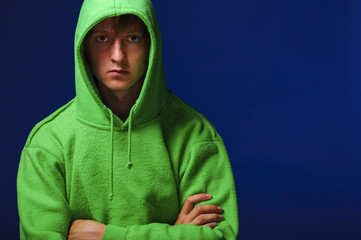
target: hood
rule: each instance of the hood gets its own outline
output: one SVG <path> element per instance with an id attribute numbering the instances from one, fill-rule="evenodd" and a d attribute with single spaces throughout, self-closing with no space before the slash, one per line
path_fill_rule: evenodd
<path id="1" fill-rule="evenodd" d="M 155 118 L 159 113 L 168 98 L 169 92 L 166 87 L 162 60 L 162 42 L 160 30 L 152 4 L 150 0 L 84 0 L 79 17 L 76 30 L 74 47 L 75 53 L 75 70 L 76 94 L 77 118 L 81 121 L 90 125 L 106 129 L 117 129 L 140 125 Z M 138 16 L 144 23 L 148 29 L 151 41 L 149 52 L 149 60 L 148 67 L 141 92 L 136 102 L 130 111 L 128 119 L 124 123 L 109 110 L 103 103 L 101 99 L 92 73 L 88 65 L 85 61 L 84 52 L 83 41 L 88 31 L 103 19 L 125 14 L 133 14 Z"/>

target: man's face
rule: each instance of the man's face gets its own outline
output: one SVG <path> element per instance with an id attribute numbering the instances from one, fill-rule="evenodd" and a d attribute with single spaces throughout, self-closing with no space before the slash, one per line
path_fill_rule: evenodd
<path id="1" fill-rule="evenodd" d="M 85 48 L 87 60 L 99 84 L 111 91 L 127 91 L 144 78 L 148 66 L 149 50 L 149 40 L 145 33 L 145 26 L 141 20 L 133 23 L 119 30 L 114 27 L 114 21 L 118 21 L 118 17 L 114 17 L 103 20 L 95 26 L 90 34 L 86 39 Z"/>

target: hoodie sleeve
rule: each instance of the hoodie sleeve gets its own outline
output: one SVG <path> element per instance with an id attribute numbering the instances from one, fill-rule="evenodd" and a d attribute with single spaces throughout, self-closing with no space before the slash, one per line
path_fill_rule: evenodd
<path id="1" fill-rule="evenodd" d="M 208 193 L 212 195 L 213 199 L 200 204 L 214 204 L 220 206 L 224 209 L 224 221 L 218 223 L 217 227 L 213 229 L 205 226 L 197 226 L 189 224 L 183 224 L 174 226 L 172 225 L 157 223 L 153 223 L 146 225 L 136 225 L 125 227 L 120 227 L 112 225 L 108 225 L 102 240 L 139 239 L 202 239 L 206 240 L 215 239 L 236 239 L 238 234 L 238 214 L 236 194 L 233 175 L 231 167 L 223 141 L 218 141 L 209 141 L 196 144 L 187 152 L 186 157 L 181 164 L 179 173 L 180 181 L 179 195 L 182 207 L 187 197 L 199 193 Z"/>
<path id="2" fill-rule="evenodd" d="M 20 239 L 49 239 L 54 240 L 59 239 L 66 239 L 68 232 L 68 227 L 70 223 L 71 216 L 66 198 L 65 188 L 64 173 L 63 165 L 57 157 L 45 149 L 37 147 L 30 147 L 28 146 L 23 149 L 19 166 L 17 182 L 18 200 L 18 207 L 20 219 Z"/>

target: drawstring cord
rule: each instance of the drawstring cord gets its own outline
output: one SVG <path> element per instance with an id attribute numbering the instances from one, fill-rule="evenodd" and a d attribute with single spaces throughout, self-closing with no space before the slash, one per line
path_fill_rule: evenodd
<path id="1" fill-rule="evenodd" d="M 110 115 L 110 146 L 111 150 L 110 155 L 111 160 L 110 163 L 110 176 L 111 180 L 110 187 L 110 192 L 108 195 L 108 197 L 110 201 L 112 200 L 114 195 L 113 190 L 114 181 L 113 178 L 113 161 L 114 163 L 113 156 L 113 147 L 114 125 L 114 119 L 112 111 L 109 108 L 108 111 Z"/>
<path id="2" fill-rule="evenodd" d="M 114 155 L 113 151 L 114 137 L 114 117 L 112 112 L 109 108 L 108 110 L 110 117 L 110 176 L 111 180 L 108 198 L 111 201 L 113 199 L 114 193 L 113 191 L 114 187 L 114 159 L 113 155 Z M 133 165 L 133 164 L 131 160 L 131 141 L 132 121 L 132 111 L 130 111 L 129 119 L 128 136 L 128 160 L 126 166 L 130 170 Z"/>
<path id="3" fill-rule="evenodd" d="M 128 161 L 126 165 L 126 166 L 130 170 L 133 165 L 133 164 L 131 160 L 131 139 L 132 123 L 132 111 L 130 111 L 129 119 L 128 134 Z"/>

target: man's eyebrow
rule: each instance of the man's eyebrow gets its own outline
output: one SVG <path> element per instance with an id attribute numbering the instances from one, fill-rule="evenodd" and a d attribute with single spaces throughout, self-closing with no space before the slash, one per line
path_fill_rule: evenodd
<path id="1" fill-rule="evenodd" d="M 111 31 L 101 30 L 95 30 L 91 32 L 93 33 L 91 34 L 112 34 L 112 32 Z M 126 31 L 122 33 L 129 34 L 141 34 L 144 32 L 140 30 L 128 30 L 130 31 Z"/>
<path id="2" fill-rule="evenodd" d="M 94 34 L 111 34 L 111 32 L 110 31 L 102 30 L 95 30 L 91 33 Z"/>

